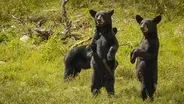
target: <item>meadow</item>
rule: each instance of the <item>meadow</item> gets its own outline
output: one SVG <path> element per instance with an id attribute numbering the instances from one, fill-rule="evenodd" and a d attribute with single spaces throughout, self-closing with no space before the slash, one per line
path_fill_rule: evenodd
<path id="1" fill-rule="evenodd" d="M 135 64 L 130 64 L 130 54 L 131 50 L 138 46 L 142 36 L 139 25 L 134 18 L 137 13 L 143 17 L 153 18 L 158 15 L 162 15 L 162 19 L 158 26 L 158 32 L 160 43 L 158 66 L 158 81 L 157 90 L 154 96 L 155 100 L 153 103 L 149 99 L 144 102 L 147 104 L 182 104 L 184 101 L 184 11 L 184 0 L 79 0 L 70 0 L 66 6 L 67 13 L 68 17 L 72 22 L 71 34 L 78 36 L 80 38 L 70 37 L 64 39 L 62 33 L 64 29 L 61 13 L 61 0 L 0 0 L 0 80 L 0 104 L 142 104 L 143 102 L 140 96 L 140 88 L 141 86 L 136 77 Z M 89 13 L 90 8 L 98 11 L 101 10 L 115 10 L 113 17 L 113 27 L 117 27 L 118 29 L 116 36 L 120 45 L 116 57 L 119 63 L 115 75 L 116 79 L 115 86 L 115 96 L 111 98 L 108 97 L 105 89 L 101 88 L 101 93 L 98 97 L 94 99 L 90 91 L 92 69 L 82 70 L 78 77 L 72 81 L 68 82 L 63 82 L 64 66 L 63 58 L 66 52 L 70 50 L 71 46 L 92 36 L 94 32 L 94 22 Z M 38 22 L 39 18 L 45 19 L 47 21 L 41 26 L 45 29 L 52 29 L 53 33 L 48 40 L 42 41 L 34 30 Z M 26 42 L 19 40 L 24 35 L 30 36 L 30 33 L 32 37 Z"/>

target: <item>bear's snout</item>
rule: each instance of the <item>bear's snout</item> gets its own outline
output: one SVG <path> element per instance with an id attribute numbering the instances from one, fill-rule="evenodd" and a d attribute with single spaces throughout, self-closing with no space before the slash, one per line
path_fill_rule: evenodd
<path id="1" fill-rule="evenodd" d="M 143 33 L 149 32 L 148 31 L 148 29 L 146 25 L 141 25 L 141 27 L 140 28 Z"/>
<path id="2" fill-rule="evenodd" d="M 104 21 L 102 16 L 98 16 L 97 20 L 97 24 L 104 24 Z"/>

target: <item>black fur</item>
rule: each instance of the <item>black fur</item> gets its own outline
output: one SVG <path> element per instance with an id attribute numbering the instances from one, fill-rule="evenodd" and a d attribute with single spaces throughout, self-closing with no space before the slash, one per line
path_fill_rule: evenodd
<path id="1" fill-rule="evenodd" d="M 135 62 L 135 61 L 137 57 L 136 70 L 137 76 L 142 85 L 141 92 L 141 96 L 144 101 L 147 97 L 147 94 L 153 101 L 153 95 L 156 89 L 156 87 L 158 76 L 157 74 L 158 70 L 158 63 L 157 65 L 158 58 L 159 44 L 159 40 L 157 34 L 157 25 L 161 20 L 161 16 L 158 16 L 153 19 L 143 19 L 141 16 L 137 15 L 136 18 L 137 21 L 140 25 L 141 30 L 143 34 L 143 38 L 142 39 L 139 47 L 134 49 L 131 53 L 131 58 L 130 60 L 132 64 Z"/>
<path id="2" fill-rule="evenodd" d="M 115 10 L 109 11 L 103 11 L 97 12 L 93 10 L 90 10 L 90 13 L 93 18 L 94 18 L 95 22 L 96 30 L 90 46 L 91 46 L 94 53 L 93 52 L 93 56 L 91 60 L 91 64 L 94 70 L 93 71 L 92 81 L 91 90 L 93 96 L 97 96 L 101 87 L 105 87 L 109 95 L 114 95 L 114 84 L 115 82 L 114 71 L 117 65 L 116 66 L 117 61 L 115 61 L 115 55 L 118 49 L 118 42 L 112 29 L 112 23 L 111 16 L 113 15 L 114 11 Z M 103 61 L 107 61 L 106 62 L 107 65 L 105 65 Z M 110 69 L 110 71 L 109 71 L 107 67 L 111 68 Z"/>
<path id="3" fill-rule="evenodd" d="M 91 54 L 92 50 L 91 49 L 88 45 L 81 45 L 83 46 L 74 47 L 65 55 L 64 60 L 65 69 L 63 70 L 65 70 L 64 75 L 64 80 L 66 81 L 73 78 L 79 74 L 82 69 L 89 69 L 90 67 L 90 62 L 92 55 L 91 57 L 92 52 Z M 117 32 L 117 28 L 115 27 L 113 28 L 114 36 Z"/>
<path id="4" fill-rule="evenodd" d="M 65 70 L 64 75 L 64 80 L 66 81 L 70 79 L 70 78 L 74 78 L 79 72 L 80 74 L 81 69 L 88 69 L 90 68 L 90 64 L 91 56 L 87 54 L 90 54 L 91 48 L 90 48 L 86 45 L 82 45 L 84 46 L 75 47 L 73 48 L 65 55 L 64 60 L 65 69 L 63 70 Z"/>

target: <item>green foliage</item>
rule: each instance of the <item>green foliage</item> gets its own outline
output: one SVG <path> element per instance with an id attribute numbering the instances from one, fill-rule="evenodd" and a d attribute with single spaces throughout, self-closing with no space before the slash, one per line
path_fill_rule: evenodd
<path id="1" fill-rule="evenodd" d="M 70 0 L 67 6 L 68 17 L 72 20 L 72 33 L 79 35 L 82 37 L 79 41 L 72 38 L 68 38 L 65 40 L 61 40 L 62 35 L 59 35 L 63 30 L 60 19 L 60 8 L 61 0 L 0 0 L 0 48 L 0 103 L 5 104 L 13 103 L 14 104 L 31 104 L 29 103 L 38 104 L 47 103 L 51 104 L 55 103 L 64 104 L 98 104 L 100 103 L 109 104 L 113 103 L 118 104 L 141 104 L 143 103 L 140 97 L 140 83 L 137 81 L 135 73 L 135 64 L 133 65 L 129 62 L 130 51 L 134 48 L 138 46 L 142 36 L 139 25 L 135 20 L 135 15 L 139 14 L 145 17 L 153 18 L 153 17 L 161 13 L 163 18 L 161 22 L 158 26 L 158 32 L 160 40 L 159 60 L 158 64 L 159 66 L 159 70 L 158 74 L 159 76 L 157 90 L 155 94 L 155 102 L 148 100 L 144 103 L 149 104 L 180 104 L 184 102 L 184 64 L 183 66 L 184 60 L 184 21 L 183 17 L 184 3 L 182 0 L 111 0 Z M 92 69 L 82 71 L 77 78 L 70 82 L 64 83 L 63 81 L 64 65 L 64 56 L 71 46 L 81 40 L 92 36 L 94 29 L 93 21 L 88 12 L 89 9 L 102 10 L 107 10 L 114 9 L 115 11 L 113 18 L 113 26 L 118 28 L 117 36 L 120 46 L 116 56 L 119 63 L 115 75 L 116 76 L 115 89 L 116 95 L 111 98 L 108 97 L 105 89 L 101 89 L 101 93 L 97 98 L 93 99 L 90 90 L 90 84 L 92 72 Z M 32 19 L 41 17 L 47 19 L 47 21 L 42 27 L 47 29 L 51 27 L 49 26 L 56 25 L 52 28 L 53 34 L 47 41 L 41 41 L 36 35 L 35 30 L 34 32 L 35 25 Z M 27 34 L 29 28 L 32 32 L 33 38 L 31 38 L 26 42 L 20 41 L 20 37 Z"/>
<path id="2" fill-rule="evenodd" d="M 0 5 L 1 10 L 0 11 L 0 18 L 1 22 L 4 21 L 2 22 L 7 22 L 11 20 L 12 18 L 12 16 L 19 17 L 17 18 L 24 19 L 26 16 L 26 19 L 29 15 L 30 14 L 34 12 L 38 12 L 39 9 L 47 8 L 48 7 L 54 2 L 59 2 L 59 0 L 0 0 L 1 4 Z"/>

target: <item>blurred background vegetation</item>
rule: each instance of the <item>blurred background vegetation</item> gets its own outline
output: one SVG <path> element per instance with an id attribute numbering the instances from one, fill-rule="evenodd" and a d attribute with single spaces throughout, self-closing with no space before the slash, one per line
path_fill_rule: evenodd
<path id="1" fill-rule="evenodd" d="M 121 10 L 126 9 L 130 9 L 128 8 L 134 9 L 139 11 L 143 11 L 151 13 L 161 14 L 165 16 L 169 20 L 171 20 L 178 16 L 183 16 L 184 5 L 184 1 L 182 0 L 108 0 L 110 1 L 104 0 L 70 0 L 68 7 L 70 7 L 70 9 L 74 9 L 89 8 L 93 4 L 98 3 L 105 6 L 112 6 L 115 4 L 119 4 L 117 5 L 123 9 Z M 40 14 L 40 12 L 46 9 L 46 10 L 52 7 L 57 7 L 56 11 L 61 9 L 59 7 L 62 1 L 63 0 L 15 0 L 1 0 L 1 1 L 0 8 L 1 6 L 0 14 L 0 18 L 1 22 L 7 22 L 12 20 L 12 15 L 13 15 L 22 19 L 27 19 L 34 14 Z"/>

